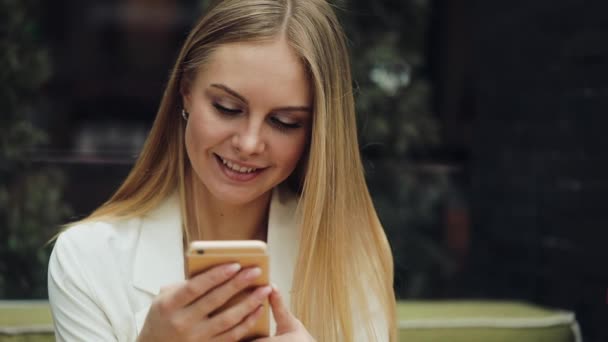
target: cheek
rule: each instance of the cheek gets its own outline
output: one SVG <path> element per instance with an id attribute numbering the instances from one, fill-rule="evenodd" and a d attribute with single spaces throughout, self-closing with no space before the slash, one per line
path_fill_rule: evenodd
<path id="1" fill-rule="evenodd" d="M 280 146 L 284 146 L 278 150 L 280 154 L 280 159 L 284 162 L 285 166 L 291 169 L 295 168 L 299 160 L 300 160 L 305 149 L 306 141 L 306 135 L 303 134 L 294 139 L 289 139 L 289 141 L 282 142 Z"/>
<path id="2" fill-rule="evenodd" d="M 213 134 L 217 135 L 218 131 L 211 130 L 207 129 L 214 126 L 197 116 L 191 114 L 185 133 L 185 143 L 187 152 L 190 159 L 195 164 L 202 156 L 209 144 L 213 142 L 215 138 Z"/>

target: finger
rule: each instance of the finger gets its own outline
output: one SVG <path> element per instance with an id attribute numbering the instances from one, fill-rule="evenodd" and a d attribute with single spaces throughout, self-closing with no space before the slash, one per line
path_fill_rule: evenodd
<path id="1" fill-rule="evenodd" d="M 272 309 L 273 316 L 277 324 L 277 328 L 276 335 L 280 335 L 289 332 L 297 330 L 298 326 L 298 321 L 291 313 L 286 306 L 284 302 L 283 298 L 280 294 L 277 288 L 273 286 L 273 290 L 269 297 L 269 301 Z"/>
<path id="2" fill-rule="evenodd" d="M 243 301 L 229 308 L 212 318 L 207 322 L 209 330 L 212 336 L 215 335 L 222 335 L 226 332 L 232 330 L 249 315 L 250 315 L 263 304 L 264 301 L 272 291 L 270 285 L 258 288 Z M 244 329 L 237 329 L 239 332 Z"/>
<path id="3" fill-rule="evenodd" d="M 186 282 L 181 282 L 181 283 L 164 286 L 160 288 L 159 293 L 161 295 L 169 293 L 175 292 Z"/>
<path id="4" fill-rule="evenodd" d="M 238 264 L 227 264 L 225 265 L 217 266 L 209 270 L 197 275 L 184 283 L 170 296 L 170 300 L 175 308 L 180 308 L 189 304 L 212 289 L 225 282 L 235 275 L 240 270 L 241 266 Z"/>
<path id="5" fill-rule="evenodd" d="M 263 311 L 263 307 L 259 306 L 243 320 L 242 319 L 241 323 L 235 326 L 231 329 L 216 337 L 220 341 L 239 341 L 245 338 L 250 331 L 252 330 L 256 323 L 260 318 Z"/>
<path id="6" fill-rule="evenodd" d="M 254 267 L 252 268 L 244 269 L 231 279 L 224 284 L 213 289 L 207 294 L 190 305 L 185 313 L 186 319 L 195 321 L 210 314 L 215 311 L 227 302 L 231 298 L 248 287 L 263 273 L 259 267 Z"/>

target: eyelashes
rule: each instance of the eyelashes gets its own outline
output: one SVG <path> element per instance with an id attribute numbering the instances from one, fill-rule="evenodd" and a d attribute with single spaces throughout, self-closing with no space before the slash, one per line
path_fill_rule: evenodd
<path id="1" fill-rule="evenodd" d="M 239 109 L 233 109 L 225 107 L 217 103 L 213 103 L 213 105 L 216 109 L 222 113 L 227 114 L 236 115 L 241 113 L 243 111 Z"/>
<path id="2" fill-rule="evenodd" d="M 270 122 L 276 127 L 281 130 L 287 131 L 289 130 L 293 130 L 301 127 L 303 126 L 299 123 L 286 123 L 280 120 L 275 117 L 270 117 Z"/>
<path id="3" fill-rule="evenodd" d="M 275 116 L 270 116 L 268 120 L 269 120 L 270 124 L 282 131 L 287 131 L 296 129 L 302 127 L 302 123 L 288 123 L 281 120 Z M 230 108 L 223 106 L 218 103 L 214 102 L 213 106 L 217 111 L 223 115 L 230 117 L 235 117 L 244 112 L 240 109 L 236 109 Z"/>

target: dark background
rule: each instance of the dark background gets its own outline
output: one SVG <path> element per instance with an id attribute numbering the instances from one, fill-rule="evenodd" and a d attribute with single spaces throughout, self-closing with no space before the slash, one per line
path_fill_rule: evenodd
<path id="1" fill-rule="evenodd" d="M 608 203 L 608 158 L 605 132 L 608 103 L 608 2 L 568 0 L 508 1 L 374 1 L 353 0 L 336 2 L 351 45 L 361 143 L 370 189 L 393 248 L 396 264 L 395 287 L 399 298 L 485 298 L 518 299 L 575 312 L 587 341 L 607 341 L 608 333 L 603 327 L 608 315 Z M 167 77 L 183 40 L 202 9 L 201 1 L 145 0 L 81 1 L 7 1 L 5 17 L 11 19 L 2 40 L 9 72 L 0 73 L 4 82 L 2 102 L 8 110 L 2 114 L 3 146 L 0 197 L 0 233 L 7 236 L 0 250 L 0 298 L 46 298 L 45 268 L 49 247 L 40 248 L 62 224 L 82 217 L 108 198 L 127 174 L 154 118 Z M 17 129 L 22 122 L 33 124 L 30 130 Z M 25 56 L 42 56 L 30 64 Z M 10 58 L 14 46 L 16 62 Z M 19 146 L 16 152 L 6 146 Z M 30 230 L 21 229 L 25 221 Z"/>

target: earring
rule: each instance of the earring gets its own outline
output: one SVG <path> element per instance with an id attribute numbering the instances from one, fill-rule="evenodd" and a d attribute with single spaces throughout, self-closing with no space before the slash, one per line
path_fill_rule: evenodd
<path id="1" fill-rule="evenodd" d="M 183 119 L 187 121 L 189 117 L 189 113 L 184 109 L 182 109 L 181 114 L 183 118 Z"/>

